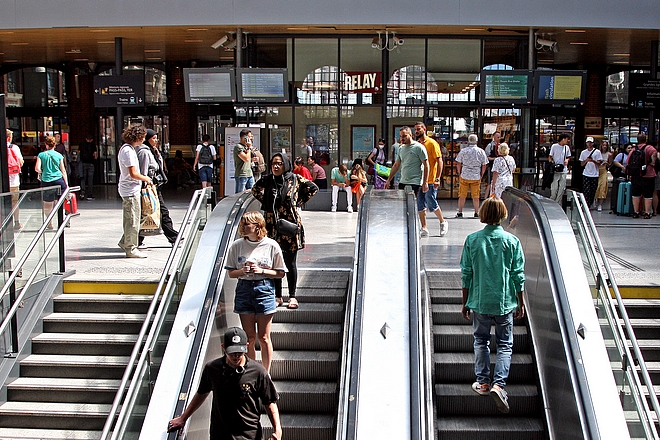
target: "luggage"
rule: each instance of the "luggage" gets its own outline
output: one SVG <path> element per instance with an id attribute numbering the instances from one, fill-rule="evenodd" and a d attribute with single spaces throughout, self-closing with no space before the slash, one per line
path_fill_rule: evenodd
<path id="1" fill-rule="evenodd" d="M 74 194 L 70 199 L 66 199 L 64 202 L 64 208 L 66 213 L 69 214 L 76 214 L 78 211 L 78 204 L 76 195 Z"/>
<path id="2" fill-rule="evenodd" d="M 618 214 L 619 212 L 617 208 L 618 201 L 618 197 L 619 185 L 626 180 L 622 178 L 615 178 L 612 182 L 612 188 L 610 194 L 611 199 L 610 208 L 611 213 Z"/>
<path id="3" fill-rule="evenodd" d="M 618 185 L 617 204 L 617 215 L 631 215 L 632 211 L 633 211 L 632 207 L 631 184 L 630 182 L 622 182 Z"/>

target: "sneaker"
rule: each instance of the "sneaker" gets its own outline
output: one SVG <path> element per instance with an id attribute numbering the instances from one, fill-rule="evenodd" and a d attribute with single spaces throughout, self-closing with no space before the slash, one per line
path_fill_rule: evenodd
<path id="1" fill-rule="evenodd" d="M 602 210 L 602 205 L 598 205 L 597 210 L 599 212 L 603 211 Z"/>
<path id="2" fill-rule="evenodd" d="M 348 213 L 352 213 L 353 211 L 353 210 L 352 206 L 348 206 L 347 211 Z"/>
<path id="3" fill-rule="evenodd" d="M 332 206 L 331 208 L 331 212 L 336 212 L 337 209 L 336 206 Z"/>
<path id="4" fill-rule="evenodd" d="M 428 229 L 424 228 L 421 228 L 420 231 L 420 237 L 426 237 L 430 234 L 429 233 Z"/>
<path id="5" fill-rule="evenodd" d="M 140 251 L 136 249 L 137 250 L 134 250 L 130 253 L 126 255 L 126 258 L 147 258 L 147 254 Z"/>
<path id="6" fill-rule="evenodd" d="M 86 200 L 91 201 L 95 200 L 95 197 L 92 195 L 91 195 L 87 197 Z"/>
<path id="7" fill-rule="evenodd" d="M 456 217 L 457 218 L 463 218 L 463 213 L 461 212 L 457 212 Z"/>
<path id="8" fill-rule="evenodd" d="M 440 236 L 442 237 L 446 235 L 448 231 L 448 222 L 446 221 L 440 223 Z"/>
<path id="9" fill-rule="evenodd" d="M 484 384 L 477 382 L 473 382 L 472 387 L 473 391 L 480 395 L 485 396 L 489 395 L 491 389 L 490 384 Z"/>
<path id="10" fill-rule="evenodd" d="M 146 244 L 142 243 L 143 244 L 139 244 L 137 248 L 139 250 L 147 250 L 148 248 L 148 246 Z"/>
<path id="11" fill-rule="evenodd" d="M 473 216 L 475 218 L 479 218 L 479 215 L 476 211 Z"/>
<path id="12" fill-rule="evenodd" d="M 490 391 L 490 395 L 495 402 L 498 410 L 503 413 L 508 413 L 509 411 L 508 397 L 506 391 L 498 385 L 496 384 L 491 387 Z"/>

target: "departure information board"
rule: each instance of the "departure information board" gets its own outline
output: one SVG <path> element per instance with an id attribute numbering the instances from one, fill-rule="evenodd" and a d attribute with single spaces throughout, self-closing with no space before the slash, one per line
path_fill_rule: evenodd
<path id="1" fill-rule="evenodd" d="M 530 102 L 530 80 L 531 76 L 528 71 L 515 71 L 482 71 L 481 82 L 481 101 L 484 103 L 526 103 Z"/>
<path id="2" fill-rule="evenodd" d="M 196 69 L 183 69 L 184 77 L 185 96 L 186 102 L 223 102 L 236 101 L 235 82 L 233 69 L 213 68 L 200 68 Z"/>
<path id="3" fill-rule="evenodd" d="M 237 77 L 238 99 L 240 101 L 277 102 L 288 102 L 288 80 L 287 69 L 237 69 Z"/>

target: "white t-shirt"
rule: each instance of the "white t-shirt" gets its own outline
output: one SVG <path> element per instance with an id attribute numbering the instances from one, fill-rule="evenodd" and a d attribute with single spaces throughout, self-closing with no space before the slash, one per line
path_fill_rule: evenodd
<path id="1" fill-rule="evenodd" d="M 565 158 L 571 157 L 571 153 L 570 149 L 568 145 L 563 146 L 558 143 L 554 143 L 551 147 L 549 154 L 552 157 L 555 164 L 564 164 Z M 566 165 L 561 173 L 568 174 L 568 168 Z"/>
<path id="2" fill-rule="evenodd" d="M 121 197 L 130 197 L 140 192 L 142 185 L 142 181 L 132 178 L 129 173 L 128 168 L 132 166 L 139 172 L 139 161 L 134 147 L 129 144 L 124 144 L 120 150 L 118 156 L 118 161 L 120 170 L 120 174 L 118 186 L 118 191 Z"/>
<path id="3" fill-rule="evenodd" d="M 582 151 L 579 158 L 580 162 L 585 161 L 591 154 L 591 158 L 595 161 L 602 161 L 602 156 L 600 150 L 595 148 L 590 151 L 586 149 Z M 590 177 L 598 177 L 599 175 L 598 165 L 592 162 L 588 162 L 585 166 L 583 173 L 583 176 Z"/>
<path id="4" fill-rule="evenodd" d="M 481 169 L 483 165 L 487 165 L 489 162 L 484 150 L 475 145 L 470 145 L 462 149 L 461 149 L 455 159 L 455 161 L 461 163 L 462 165 L 460 177 L 466 180 L 481 180 Z"/>
<path id="5" fill-rule="evenodd" d="M 9 174 L 9 186 L 12 187 L 19 187 L 20 185 L 20 173 L 16 174 Z M 14 153 L 14 154 L 19 161 L 19 164 L 23 159 L 23 157 L 19 147 L 15 144 L 11 144 L 11 149 Z M 8 154 L 10 154 L 9 151 Z"/>
<path id="6" fill-rule="evenodd" d="M 216 151 L 214 145 L 210 144 L 208 144 L 208 147 L 210 147 L 212 156 L 214 156 L 216 155 Z M 202 164 L 198 162 L 197 167 L 198 165 L 198 169 L 199 169 L 204 166 L 212 168 L 213 166 L 213 164 Z M 197 146 L 196 151 L 196 152 L 200 152 L 201 150 L 203 145 L 201 144 Z"/>
<path id="7" fill-rule="evenodd" d="M 253 242 L 246 238 L 241 238 L 233 242 L 230 247 L 226 262 L 225 269 L 232 270 L 242 268 L 247 262 L 251 262 L 264 269 L 272 269 L 287 272 L 280 247 L 278 243 L 272 239 L 265 237 L 259 241 Z M 250 276 L 240 276 L 239 279 L 254 280 L 259 280 L 271 277 L 260 274 L 253 274 Z"/>

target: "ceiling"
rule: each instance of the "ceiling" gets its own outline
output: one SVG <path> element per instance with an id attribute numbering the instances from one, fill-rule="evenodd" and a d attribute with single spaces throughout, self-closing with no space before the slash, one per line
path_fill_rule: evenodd
<path id="1" fill-rule="evenodd" d="M 123 38 L 123 60 L 128 63 L 154 63 L 168 61 L 188 62 L 192 60 L 208 62 L 233 60 L 233 51 L 210 48 L 212 44 L 228 32 L 236 32 L 235 28 L 211 26 L 201 27 L 168 26 L 162 27 L 62 28 L 11 30 L 0 30 L 0 62 L 5 70 L 11 63 L 38 65 L 56 64 L 63 61 L 114 64 L 115 56 L 114 42 L 116 37 Z M 542 28 L 534 31 L 539 37 L 558 42 L 559 52 L 538 51 L 538 66 L 573 65 L 577 68 L 588 65 L 648 66 L 650 61 L 651 40 L 660 40 L 660 30 L 616 29 L 580 29 Z M 516 36 L 526 38 L 529 32 L 528 28 L 473 28 L 438 26 L 388 26 L 386 30 L 395 31 L 402 39 L 418 36 L 472 36 L 495 37 Z M 244 27 L 242 31 L 251 34 L 293 36 L 302 37 L 316 35 L 362 35 L 370 37 L 386 29 L 373 26 L 303 26 L 299 25 L 279 26 Z"/>

